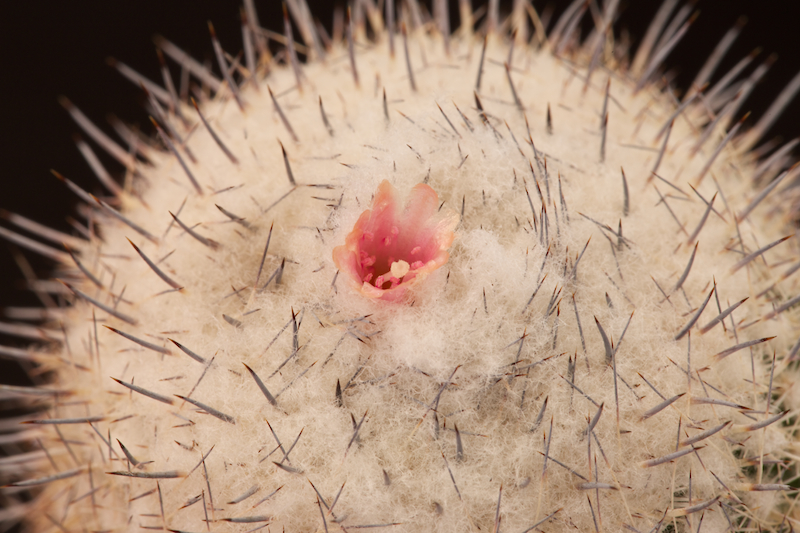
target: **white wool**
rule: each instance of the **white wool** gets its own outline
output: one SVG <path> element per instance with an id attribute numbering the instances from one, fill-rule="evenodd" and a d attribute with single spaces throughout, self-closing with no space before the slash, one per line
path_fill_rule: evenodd
<path id="1" fill-rule="evenodd" d="M 791 435 L 778 422 L 754 433 L 745 427 L 799 404 L 795 373 L 784 357 L 797 339 L 797 312 L 791 309 L 763 321 L 765 315 L 798 292 L 795 280 L 781 281 L 766 297 L 758 297 L 799 253 L 794 238 L 732 273 L 740 254 L 735 219 L 756 194 L 748 180 L 754 164 L 728 146 L 697 185 L 698 176 L 725 133 L 717 131 L 696 155 L 691 154 L 700 109 L 690 108 L 676 121 L 658 174 L 682 192 L 650 176 L 661 142 L 655 136 L 675 107 L 652 86 L 634 94 L 633 83 L 616 73 L 596 73 L 587 88 L 571 63 L 518 45 L 510 74 L 526 112 L 515 108 L 503 66 L 509 45 L 490 39 L 480 95 L 488 126 L 477 111 L 473 93 L 481 42 L 454 38 L 447 56 L 441 40 L 418 33 L 408 40 L 417 91 L 411 89 L 403 56 L 390 59 L 385 40 L 357 51 L 361 87 L 354 86 L 346 49 L 336 47 L 327 61 L 302 66 L 307 82 L 297 91 L 292 68 L 274 64 L 259 92 L 243 87 L 244 113 L 225 95 L 205 104 L 202 111 L 241 164 L 230 163 L 201 124 L 187 141 L 198 162 L 188 164 L 205 193 L 199 197 L 172 153 L 151 151 L 136 190 L 144 201 L 125 195 L 123 213 L 159 239 L 155 244 L 105 215 L 99 238 L 80 254 L 107 290 L 77 280 L 76 288 L 138 321 L 132 326 L 77 298 L 65 326 L 71 351 L 59 352 L 54 387 L 73 392 L 49 413 L 54 419 L 102 414 L 95 431 L 86 424 L 60 426 L 65 438 L 85 444 L 73 450 L 92 473 L 70 478 L 77 496 L 99 485 L 96 497 L 74 504 L 63 523 L 66 528 L 135 529 L 142 525 L 189 531 L 205 530 L 206 512 L 213 531 L 245 531 L 230 520 L 267 515 L 271 531 L 321 531 L 326 527 L 386 524 L 389 531 L 488 531 L 493 529 L 499 494 L 503 531 L 524 531 L 552 513 L 545 531 L 594 531 L 593 512 L 613 531 L 627 524 L 646 532 L 664 517 L 682 532 L 687 526 L 679 510 L 720 497 L 704 514 L 707 531 L 722 531 L 740 510 L 727 486 L 768 529 L 780 523 L 782 494 L 744 491 L 746 483 L 780 483 L 773 469 L 760 476 L 748 458 L 784 459 L 797 450 Z M 447 264 L 418 284 L 401 303 L 369 300 L 350 287 L 331 259 L 385 178 L 405 195 L 416 183 L 428 182 L 447 208 L 463 213 Z M 749 253 L 787 233 L 778 195 L 770 195 L 738 228 Z M 696 450 L 672 462 L 648 467 L 646 462 L 689 447 L 679 442 L 730 420 L 720 432 L 695 444 Z M 696 257 L 682 288 L 674 290 L 696 245 L 688 241 L 707 209 L 689 184 L 715 206 L 699 233 Z M 608 77 L 611 81 L 605 160 L 600 161 L 600 114 Z M 183 289 L 172 291 L 133 250 L 126 236 Z M 40 509 L 59 508 L 64 485 L 52 484 L 36 500 Z M 105 474 L 129 469 L 134 472 L 178 471 L 176 479 L 141 479 Z M 104 324 L 169 350 L 168 356 L 144 348 L 100 326 Z M 40 435 L 62 466 L 68 453 L 53 430 Z M 716 290 L 689 335 L 674 339 L 717 283 Z M 729 318 L 703 334 L 698 330 L 742 298 L 750 298 Z M 265 88 L 268 82 L 300 142 L 293 142 Z M 776 336 L 718 361 L 714 355 L 738 343 Z M 129 390 L 110 377 L 173 399 L 171 406 Z M 169 212 L 219 247 L 207 247 L 172 222 Z M 175 396 L 189 397 L 235 419 L 232 425 Z M 667 398 L 682 394 L 680 400 L 644 421 L 641 415 Z M 271 406 L 244 365 L 253 369 L 276 400 Z M 278 138 L 284 144 L 298 188 L 290 186 Z M 631 212 L 624 216 L 621 167 L 627 178 Z M 617 352 L 609 366 L 598 322 Z M 213 363 L 203 365 L 187 357 L 170 338 Z M 771 403 L 766 401 L 773 352 L 777 353 Z M 748 409 L 700 403 L 706 397 L 742 405 Z M 335 135 L 329 135 L 320 117 L 320 97 Z M 542 193 L 549 223 L 540 241 Z M 131 468 L 117 440 L 144 466 Z M 227 218 L 214 204 L 246 220 L 248 228 Z M 584 432 L 602 404 L 602 412 L 590 438 Z M 524 117 L 542 162 L 535 163 Z M 579 485 L 596 481 L 614 487 L 588 490 Z M 548 105 L 554 122 L 552 135 L 544 127 Z M 229 503 L 253 487 L 258 491 L 240 503 Z M 99 354 L 93 351 L 95 313 Z M 658 188 L 681 225 L 658 198 Z"/>

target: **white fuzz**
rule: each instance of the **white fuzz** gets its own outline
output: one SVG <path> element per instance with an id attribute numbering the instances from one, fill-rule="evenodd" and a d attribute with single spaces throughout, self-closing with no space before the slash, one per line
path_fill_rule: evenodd
<path id="1" fill-rule="evenodd" d="M 203 194 L 199 194 L 172 151 L 148 149 L 131 188 L 120 196 L 119 212 L 153 236 L 151 241 L 95 204 L 101 234 L 75 253 L 84 267 L 100 280 L 102 289 L 66 263 L 62 277 L 76 296 L 64 319 L 64 343 L 31 356 L 53 373 L 52 396 L 40 419 L 80 419 L 75 423 L 36 425 L 28 436 L 49 452 L 8 481 L 42 478 L 77 468 L 75 475 L 47 483 L 27 508 L 33 528 L 112 530 L 247 531 L 267 524 L 270 531 L 309 532 L 376 526 L 381 531 L 526 531 L 537 524 L 542 531 L 646 531 L 671 524 L 673 531 L 743 529 L 779 530 L 780 521 L 799 519 L 793 489 L 782 484 L 795 474 L 794 424 L 800 403 L 790 351 L 797 340 L 797 310 L 781 307 L 799 293 L 795 279 L 780 277 L 799 257 L 795 237 L 745 262 L 746 255 L 794 231 L 783 214 L 783 193 L 773 191 L 742 217 L 766 183 L 751 184 L 756 162 L 717 128 L 695 154 L 707 115 L 694 102 L 669 125 L 677 105 L 649 83 L 637 92 L 635 82 L 609 65 L 585 79 L 593 49 L 575 49 L 570 59 L 517 43 L 508 69 L 509 40 L 491 33 L 485 53 L 481 85 L 474 94 L 484 41 L 467 34 L 450 37 L 448 53 L 441 35 L 417 27 L 407 38 L 413 88 L 399 33 L 391 57 L 387 35 L 355 45 L 356 85 L 346 44 L 333 46 L 325 59 L 303 64 L 300 87 L 290 64 L 272 62 L 267 75 L 241 85 L 242 111 L 226 85 L 200 111 L 238 163 L 222 151 L 193 108 L 184 106 L 188 127 L 171 114 L 167 119 L 186 143 L 171 139 Z M 445 208 L 463 212 L 447 262 L 394 303 L 366 298 L 347 283 L 331 259 L 384 179 L 405 195 L 420 181 L 432 186 Z M 391 263 L 391 273 L 400 278 L 410 270 L 406 257 Z M 706 328 L 723 310 L 745 299 L 725 320 Z M 786 410 L 791 413 L 761 429 L 756 425 Z M 163 272 L 161 279 L 127 240 Z M 674 395 L 680 397 L 658 412 L 648 412 Z M 729 347 L 764 339 L 724 356 Z M 192 360 L 181 346 L 207 362 Z"/>

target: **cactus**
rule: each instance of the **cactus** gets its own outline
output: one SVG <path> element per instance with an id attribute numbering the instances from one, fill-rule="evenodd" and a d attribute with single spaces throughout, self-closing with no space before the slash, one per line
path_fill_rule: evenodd
<path id="1" fill-rule="evenodd" d="M 795 504 L 798 330 L 798 241 L 793 236 L 796 167 L 784 169 L 787 149 L 761 161 L 753 151 L 769 125 L 764 121 L 745 131 L 736 92 L 713 88 L 675 101 L 655 82 L 663 53 L 689 26 L 679 21 L 659 46 L 642 46 L 629 63 L 613 42 L 614 1 L 594 15 L 599 29 L 582 40 L 576 31 L 590 5 L 578 2 L 528 45 L 527 2 L 518 2 L 505 22 L 491 3 L 479 34 L 464 2 L 460 27 L 451 32 L 445 2 L 435 2 L 431 21 L 410 1 L 391 18 L 358 1 L 329 47 L 299 0 L 286 12 L 285 43 L 301 42 L 310 59 L 300 62 L 296 44 L 273 56 L 256 37 L 257 13 L 245 1 L 243 57 L 233 67 L 211 31 L 220 77 L 163 39 L 158 48 L 208 89 L 187 100 L 115 63 L 146 92 L 156 138 L 125 147 L 93 133 L 91 121 L 69 100 L 62 104 L 91 139 L 130 169 L 124 185 L 102 178 L 107 196 L 92 196 L 65 176 L 57 175 L 92 215 L 96 232 L 87 240 L 36 228 L 13 214 L 7 220 L 41 237 L 36 242 L 5 228 L 0 235 L 56 261 L 61 293 L 71 304 L 42 311 L 53 323 L 42 328 L 8 324 L 9 331 L 39 341 L 30 347 L 1 349 L 51 378 L 37 388 L 3 387 L 4 394 L 37 409 L 7 441 L 21 443 L 24 452 L 3 460 L 6 491 L 28 490 L 35 497 L 6 508 L 5 519 L 23 514 L 32 531 L 55 529 L 212 531 L 377 529 L 392 531 L 660 531 L 789 530 L 799 517 Z M 42 238 L 65 243 L 67 251 L 41 243 Z"/>

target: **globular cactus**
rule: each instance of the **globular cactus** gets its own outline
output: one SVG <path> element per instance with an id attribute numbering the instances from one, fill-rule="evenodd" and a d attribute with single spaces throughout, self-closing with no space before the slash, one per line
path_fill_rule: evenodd
<path id="1" fill-rule="evenodd" d="M 743 129 L 740 106 L 758 72 L 739 87 L 694 88 L 679 102 L 656 82 L 661 59 L 689 28 L 679 12 L 629 59 L 612 37 L 618 2 L 576 2 L 547 29 L 526 1 L 517 2 L 506 20 L 491 2 L 476 31 L 469 2 L 461 2 L 461 26 L 451 31 L 445 2 L 435 2 L 430 21 L 415 1 L 385 3 L 386 17 L 369 1 L 356 2 L 329 42 L 301 0 L 287 1 L 285 48 L 275 55 L 265 48 L 251 1 L 244 4 L 244 54 L 232 64 L 213 36 L 220 77 L 164 39 L 159 49 L 189 72 L 199 85 L 192 102 L 118 64 L 114 65 L 145 89 L 157 137 L 146 142 L 132 136 L 129 148 L 98 134 L 80 108 L 65 100 L 66 109 L 92 140 L 128 166 L 130 178 L 122 185 L 100 176 L 110 195 L 94 197 L 61 175 L 64 186 L 81 200 L 92 229 L 88 240 L 49 232 L 10 214 L 7 220 L 45 239 L 65 242 L 67 252 L 3 228 L 1 236 L 56 260 L 60 292 L 70 304 L 42 311 L 53 322 L 40 328 L 8 324 L 7 330 L 41 339 L 35 346 L 1 349 L 50 379 L 37 388 L 2 387 L 2 394 L 36 410 L 4 443 L 17 443 L 22 451 L 3 460 L 7 520 L 24 515 L 30 530 L 317 531 L 375 529 L 393 531 L 790 531 L 800 515 L 796 506 L 798 302 L 795 167 L 787 168 L 792 142 L 761 159 L 753 151 L 770 123 Z M 579 23 L 592 12 L 596 28 L 581 39 Z M 299 61 L 297 39 L 310 59 Z"/>

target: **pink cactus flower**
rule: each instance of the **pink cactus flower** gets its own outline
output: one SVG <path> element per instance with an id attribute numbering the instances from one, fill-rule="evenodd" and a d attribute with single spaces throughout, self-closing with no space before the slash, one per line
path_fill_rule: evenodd
<path id="1" fill-rule="evenodd" d="M 437 193 L 428 185 L 418 184 L 411 191 L 404 208 L 399 207 L 398 191 L 385 179 L 379 186 L 374 198 L 372 207 L 361 214 L 351 232 L 347 235 L 345 245 L 336 247 L 333 251 L 333 259 L 343 277 L 364 297 L 389 301 L 400 301 L 409 288 L 446 263 L 449 258 L 448 250 L 454 239 L 454 230 L 459 220 L 458 214 L 449 209 L 438 212 L 439 202 Z"/>

